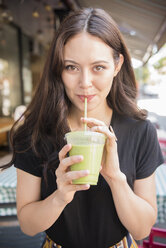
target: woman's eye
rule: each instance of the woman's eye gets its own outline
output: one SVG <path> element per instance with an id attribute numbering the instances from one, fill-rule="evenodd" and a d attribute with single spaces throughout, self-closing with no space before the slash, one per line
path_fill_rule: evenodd
<path id="1" fill-rule="evenodd" d="M 69 71 L 77 71 L 78 69 L 76 66 L 72 65 L 69 65 L 65 66 L 65 69 Z"/>
<path id="2" fill-rule="evenodd" d="M 104 66 L 95 66 L 94 71 L 102 71 L 106 68 Z"/>

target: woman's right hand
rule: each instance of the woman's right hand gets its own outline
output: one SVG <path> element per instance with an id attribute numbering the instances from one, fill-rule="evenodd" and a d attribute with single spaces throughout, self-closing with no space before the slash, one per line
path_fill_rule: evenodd
<path id="1" fill-rule="evenodd" d="M 67 205 L 69 203 L 73 200 L 74 195 L 76 191 L 85 190 L 89 189 L 90 187 L 90 185 L 89 184 L 79 185 L 72 184 L 72 180 L 86 176 L 89 174 L 89 171 L 85 170 L 77 171 L 70 171 L 70 169 L 69 167 L 73 164 L 81 162 L 83 160 L 83 156 L 76 155 L 74 156 L 67 157 L 67 154 L 70 150 L 72 146 L 70 145 L 72 144 L 68 144 L 64 146 L 59 153 L 59 157 L 60 163 L 55 173 L 57 178 L 56 180 L 57 184 L 57 195 L 59 199 L 62 203 Z"/>

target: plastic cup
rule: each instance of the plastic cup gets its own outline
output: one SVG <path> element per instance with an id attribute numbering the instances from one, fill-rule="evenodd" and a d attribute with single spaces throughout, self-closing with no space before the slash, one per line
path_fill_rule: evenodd
<path id="1" fill-rule="evenodd" d="M 97 132 L 85 131 L 77 131 L 73 132 L 70 132 L 65 135 L 66 140 L 67 138 L 67 143 L 68 143 L 72 144 L 72 148 L 69 153 L 69 156 L 77 155 L 81 155 L 85 158 L 79 163 L 77 163 L 70 166 L 70 170 L 73 171 L 85 170 L 89 170 L 89 175 L 73 180 L 73 184 L 84 184 L 97 185 L 101 163 L 102 156 L 103 152 L 103 148 L 105 143 L 105 135 Z"/>

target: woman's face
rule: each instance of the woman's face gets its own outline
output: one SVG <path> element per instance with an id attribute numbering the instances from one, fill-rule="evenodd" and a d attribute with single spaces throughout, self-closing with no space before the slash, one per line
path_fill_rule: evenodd
<path id="1" fill-rule="evenodd" d="M 62 74 L 62 78 L 67 95 L 70 100 L 74 106 L 81 111 L 85 110 L 84 109 L 84 100 L 87 96 L 88 106 L 88 111 L 98 108 L 98 109 L 102 109 L 101 107 L 106 105 L 106 98 L 111 88 L 113 79 L 116 75 L 120 69 L 121 65 L 123 62 L 123 55 L 120 56 L 119 64 L 115 65 L 113 58 L 113 50 L 105 43 L 99 38 L 91 35 L 85 32 L 83 32 L 77 35 L 76 35 L 69 40 L 66 44 L 64 48 L 64 68 Z"/>

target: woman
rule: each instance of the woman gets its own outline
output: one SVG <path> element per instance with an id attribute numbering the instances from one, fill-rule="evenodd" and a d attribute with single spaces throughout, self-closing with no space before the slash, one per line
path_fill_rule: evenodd
<path id="1" fill-rule="evenodd" d="M 154 171 L 163 161 L 157 138 L 155 129 L 146 118 L 146 114 L 137 108 L 136 101 L 136 83 L 128 52 L 117 26 L 110 16 L 101 9 L 84 9 L 70 14 L 63 22 L 55 35 L 45 66 L 42 77 L 31 103 L 24 114 L 24 122 L 12 131 L 13 143 L 13 158 L 10 164 L 14 163 L 17 170 L 17 209 L 19 222 L 23 232 L 31 236 L 46 230 L 47 237 L 43 247 L 49 247 L 57 244 L 67 248 L 90 247 L 107 248 L 116 245 L 123 247 L 135 245 L 134 239 L 139 240 L 147 236 L 156 220 L 157 215 Z M 71 148 L 70 144 L 66 145 L 64 138 L 65 133 L 74 130 L 82 130 L 85 122 L 90 130 L 103 133 L 107 136 L 103 157 L 98 186 L 82 185 L 73 185 L 71 180 L 88 175 L 88 171 L 82 171 L 70 172 L 70 166 L 82 160 L 83 156 L 76 156 L 68 157 L 67 155 Z M 85 96 L 88 101 L 88 118 L 83 118 Z"/>

